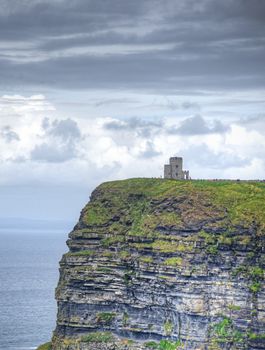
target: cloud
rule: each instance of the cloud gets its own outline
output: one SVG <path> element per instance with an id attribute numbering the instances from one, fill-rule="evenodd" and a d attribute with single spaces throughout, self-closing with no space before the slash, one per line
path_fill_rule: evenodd
<path id="1" fill-rule="evenodd" d="M 161 152 L 156 151 L 154 144 L 150 141 L 147 141 L 145 145 L 145 146 L 144 150 L 140 151 L 138 157 L 148 159 L 156 157 L 162 154 Z"/>
<path id="2" fill-rule="evenodd" d="M 42 142 L 35 145 L 30 154 L 30 158 L 34 161 L 57 162 L 64 162 L 72 159 L 78 157 L 78 143 L 82 137 L 81 132 L 78 126 L 77 122 L 69 118 L 64 120 L 56 120 L 50 121 L 47 117 L 42 120 L 42 129 L 44 130 L 44 134 L 41 137 Z"/>
<path id="3" fill-rule="evenodd" d="M 75 0 L 68 3 L 64 1 L 39 0 L 32 2 L 7 1 L 3 0 L 0 6 L 0 41 L 1 87 L 10 86 L 24 86 L 33 87 L 46 86 L 59 89 L 140 89 L 144 91 L 159 91 L 162 95 L 169 91 L 173 94 L 175 90 L 247 89 L 265 86 L 263 58 L 265 54 L 264 39 L 265 28 L 264 21 L 264 2 L 256 0 L 250 1 L 238 0 L 222 2 L 215 0 L 204 0 L 199 3 L 193 0 L 166 0 L 162 5 L 161 1 L 153 0 L 127 2 L 120 0 L 108 1 L 104 0 L 90 1 Z"/>
<path id="4" fill-rule="evenodd" d="M 183 109 L 188 109 L 186 110 L 193 109 L 200 109 L 200 107 L 198 103 L 188 101 L 184 101 L 181 106 L 182 106 Z"/>
<path id="5" fill-rule="evenodd" d="M 245 167 L 251 164 L 251 156 L 238 155 L 226 149 L 223 151 L 220 149 L 216 151 L 211 150 L 209 146 L 204 143 L 195 145 L 191 145 L 186 149 L 180 151 L 184 158 L 188 160 L 191 165 L 202 168 L 206 167 L 209 169 L 213 169 L 217 170 L 219 169 L 240 168 Z M 235 178 L 237 177 L 235 172 L 234 177 Z"/>
<path id="6" fill-rule="evenodd" d="M 0 131 L 0 138 L 2 138 L 8 143 L 15 141 L 19 141 L 20 139 L 18 134 L 14 131 L 12 129 L 10 126 L 4 126 Z"/>
<path id="7" fill-rule="evenodd" d="M 124 119 L 111 117 L 90 119 L 73 117 L 65 117 L 56 111 L 49 110 L 49 100 L 40 101 L 42 106 L 39 111 L 28 107 L 33 99 L 14 98 L 14 105 L 20 108 L 18 118 L 10 119 L 9 128 L 4 130 L 9 132 L 13 131 L 19 135 L 19 140 L 12 140 L 7 145 L 6 140 L 0 137 L 0 159 L 1 163 L 0 172 L 0 184 L 31 183 L 68 184 L 76 185 L 88 181 L 93 183 L 136 176 L 160 176 L 163 172 L 163 166 L 170 156 L 177 155 L 184 157 L 185 168 L 190 169 L 192 178 L 213 178 L 232 177 L 251 178 L 262 177 L 264 155 L 265 138 L 260 128 L 250 128 L 250 124 L 240 123 L 236 120 L 228 125 L 217 118 L 197 116 L 191 117 L 164 117 L 159 119 L 151 118 L 130 118 Z M 47 111 L 43 106 L 44 101 L 47 105 Z"/>
<path id="8" fill-rule="evenodd" d="M 55 120 L 51 122 L 50 121 L 48 117 L 44 118 L 42 122 L 42 126 L 46 133 L 51 136 L 58 137 L 59 137 L 66 141 L 72 141 L 76 139 L 80 139 L 81 137 L 81 133 L 79 128 L 77 122 L 69 118 L 64 120 Z"/>
<path id="9" fill-rule="evenodd" d="M 207 123 L 204 118 L 199 115 L 197 115 L 192 117 L 188 118 L 181 122 L 180 126 L 178 127 L 172 127 L 166 131 L 170 134 L 191 135 L 199 135 L 215 133 L 223 133 L 229 130 L 229 127 L 226 126 L 222 124 L 220 120 L 215 120 L 209 123 L 210 122 Z"/>
<path id="10" fill-rule="evenodd" d="M 246 127 L 249 130 L 257 130 L 255 131 L 265 130 L 265 115 L 262 114 L 257 116 L 253 116 L 242 118 L 240 118 L 237 122 L 238 125 Z"/>
<path id="11" fill-rule="evenodd" d="M 76 148 L 71 144 L 63 144 L 52 142 L 49 144 L 45 142 L 38 145 L 37 144 L 31 152 L 31 160 L 36 161 L 41 161 L 58 163 L 59 162 L 64 162 L 76 157 L 77 155 Z"/>
<path id="12" fill-rule="evenodd" d="M 135 104 L 140 101 L 139 100 L 126 98 L 115 98 L 109 99 L 110 98 L 106 99 L 99 100 L 96 102 L 94 102 L 94 105 L 97 107 L 113 105 L 130 104 Z"/>
<path id="13" fill-rule="evenodd" d="M 133 117 L 127 120 L 112 120 L 107 122 L 102 125 L 104 129 L 116 132 L 136 132 L 138 136 L 147 138 L 148 137 L 162 128 L 163 124 L 161 120 L 156 121 L 152 120 L 148 120 L 148 121 L 138 118 Z"/>
<path id="14" fill-rule="evenodd" d="M 18 94 L 10 95 L 5 94 L 0 97 L 0 108 L 2 119 L 9 117 L 20 117 L 25 118 L 25 116 L 30 114 L 39 115 L 45 112 L 50 112 L 55 110 L 55 107 L 48 101 L 44 95 L 40 94 L 35 94 L 28 96 L 22 96 Z"/>

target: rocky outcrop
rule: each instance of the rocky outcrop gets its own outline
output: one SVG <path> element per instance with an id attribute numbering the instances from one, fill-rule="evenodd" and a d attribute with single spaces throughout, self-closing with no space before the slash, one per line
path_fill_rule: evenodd
<path id="1" fill-rule="evenodd" d="M 92 194 L 90 201 L 82 211 L 79 221 L 68 237 L 69 252 L 64 255 L 60 263 L 60 277 L 56 292 L 58 307 L 57 323 L 52 342 L 52 350 L 137 349 L 163 349 L 167 350 L 182 349 L 247 349 L 258 350 L 265 349 L 265 291 L 264 287 L 265 245 L 265 184 L 257 183 L 194 181 L 181 181 L 158 179 L 132 179 L 101 184 Z"/>

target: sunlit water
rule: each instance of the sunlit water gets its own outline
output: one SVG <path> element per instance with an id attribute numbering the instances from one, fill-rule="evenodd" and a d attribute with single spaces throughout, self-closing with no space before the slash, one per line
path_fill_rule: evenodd
<path id="1" fill-rule="evenodd" d="M 23 350 L 36 349 L 37 346 L 49 340 L 55 326 L 56 312 L 56 304 L 54 298 L 54 292 L 58 279 L 58 264 L 62 254 L 67 250 L 65 243 L 67 236 L 67 232 L 46 232 L 36 231 L 32 232 L 18 231 L 0 231 L 0 350 Z"/>

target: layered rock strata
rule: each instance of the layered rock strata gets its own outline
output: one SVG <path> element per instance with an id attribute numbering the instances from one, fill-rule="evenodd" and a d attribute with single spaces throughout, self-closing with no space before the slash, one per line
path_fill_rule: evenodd
<path id="1" fill-rule="evenodd" d="M 189 349 L 247 349 L 258 350 L 265 349 L 265 290 L 264 286 L 265 248 L 265 183 L 216 182 L 202 181 L 180 181 L 160 179 L 130 179 L 102 184 L 92 193 L 90 201 L 81 212 L 80 220 L 69 235 L 68 245 L 69 249 L 60 262 L 60 277 L 56 292 L 58 307 L 57 323 L 52 342 L 52 350 L 135 349 Z"/>

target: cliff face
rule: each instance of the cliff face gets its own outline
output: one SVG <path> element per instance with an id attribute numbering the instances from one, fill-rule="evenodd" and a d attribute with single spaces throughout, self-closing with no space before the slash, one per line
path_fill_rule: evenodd
<path id="1" fill-rule="evenodd" d="M 58 304 L 57 324 L 52 343 L 52 350 L 72 349 L 159 349 L 163 350 L 188 349 L 265 349 L 265 290 L 264 286 L 265 248 L 265 183 L 190 181 L 181 181 L 158 179 L 131 179 L 122 181 L 104 183 L 93 192 L 90 201 L 82 211 L 79 222 L 68 237 L 69 252 L 63 256 L 60 265 L 60 279 L 55 293 Z"/>

